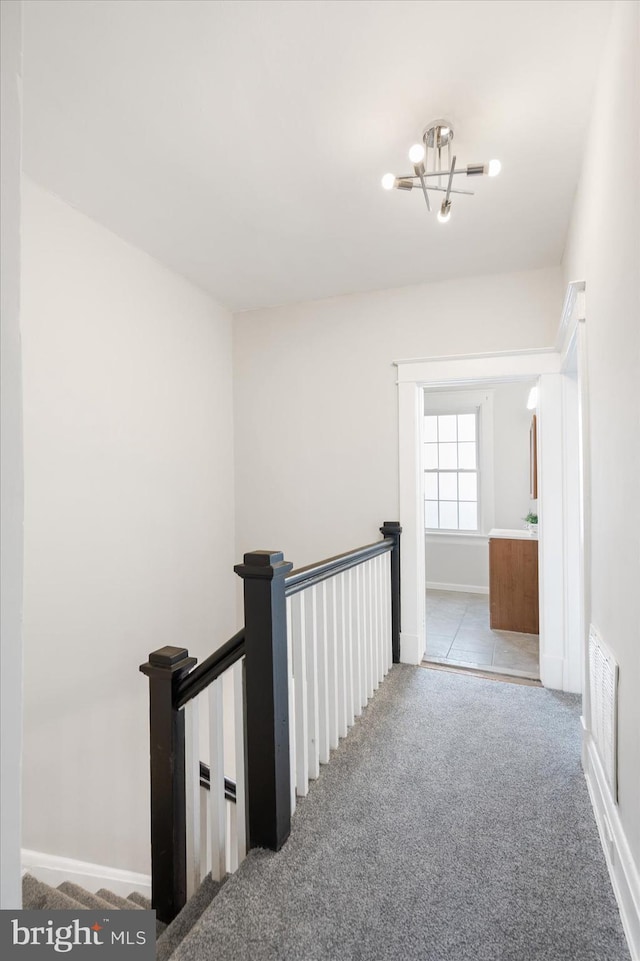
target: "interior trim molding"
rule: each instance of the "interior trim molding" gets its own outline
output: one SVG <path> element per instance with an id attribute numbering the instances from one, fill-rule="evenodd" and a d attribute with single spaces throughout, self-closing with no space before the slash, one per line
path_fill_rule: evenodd
<path id="1" fill-rule="evenodd" d="M 151 876 L 103 865 L 58 856 L 23 848 L 21 852 L 22 874 L 31 873 L 39 880 L 54 887 L 65 881 L 72 881 L 93 893 L 104 887 L 123 897 L 135 890 L 151 900 Z"/>
<path id="2" fill-rule="evenodd" d="M 617 808 L 613 801 L 593 739 L 583 720 L 583 738 L 582 761 L 587 785 L 612 886 L 619 910 L 624 931 L 633 961 L 640 959 L 640 875 L 633 859 Z"/>
<path id="3" fill-rule="evenodd" d="M 540 671 L 541 681 L 544 687 L 556 690 L 563 690 L 563 680 L 566 668 L 565 663 L 565 658 L 560 656 L 545 654 L 541 650 L 540 657 Z"/>
<path id="4" fill-rule="evenodd" d="M 400 637 L 400 662 L 418 666 L 422 661 L 425 651 L 425 644 L 424 639 L 421 643 L 419 636 L 416 634 L 401 632 Z"/>
<path id="5" fill-rule="evenodd" d="M 488 595 L 489 593 L 489 588 L 484 586 L 470 585 L 447 583 L 442 583 L 427 581 L 426 585 L 427 589 L 445 591 L 470 593 Z"/>
<path id="6" fill-rule="evenodd" d="M 544 347 L 542 348 L 524 348 L 512 350 L 477 353 L 444 355 L 440 355 L 412 358 L 405 358 L 392 361 L 392 365 L 397 366 L 445 361 L 452 361 L 501 358 L 504 357 L 510 358 L 549 353 L 556 353 L 557 347 Z"/>
<path id="7" fill-rule="evenodd" d="M 570 281 L 567 286 L 554 349 L 563 354 L 577 323 L 585 320 L 585 292 L 586 284 L 584 280 Z"/>

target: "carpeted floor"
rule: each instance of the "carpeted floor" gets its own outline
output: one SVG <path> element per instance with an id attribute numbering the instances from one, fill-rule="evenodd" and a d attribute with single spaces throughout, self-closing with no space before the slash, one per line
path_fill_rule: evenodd
<path id="1" fill-rule="evenodd" d="M 534 688 L 398 665 L 393 671 L 296 811 L 290 839 L 280 853 L 253 852 L 212 903 L 174 954 L 175 961 L 440 961 L 626 961 L 629 957 L 580 766 L 579 698 Z"/>

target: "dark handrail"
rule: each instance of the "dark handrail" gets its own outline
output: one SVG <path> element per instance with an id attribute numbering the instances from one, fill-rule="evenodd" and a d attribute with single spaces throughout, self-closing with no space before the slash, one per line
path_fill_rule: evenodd
<path id="1" fill-rule="evenodd" d="M 392 550 L 396 541 L 391 537 L 386 537 L 382 540 L 292 571 L 285 579 L 285 593 L 287 597 L 335 575 L 358 565 L 376 556 Z"/>
<path id="2" fill-rule="evenodd" d="M 243 656 L 245 652 L 245 631 L 244 627 L 229 640 L 199 665 L 177 682 L 174 699 L 174 707 L 178 709 L 183 707 L 187 702 L 199 694 L 210 684 Z"/>
<path id="3" fill-rule="evenodd" d="M 233 803 L 237 803 L 237 787 L 236 782 L 225 776 L 224 781 L 225 799 Z M 210 769 L 208 765 L 201 761 L 199 762 L 200 768 L 200 786 L 210 791 Z"/>

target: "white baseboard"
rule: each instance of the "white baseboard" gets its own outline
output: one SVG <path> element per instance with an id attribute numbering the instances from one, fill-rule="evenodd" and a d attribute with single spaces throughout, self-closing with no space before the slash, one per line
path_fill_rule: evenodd
<path id="1" fill-rule="evenodd" d="M 585 776 L 610 877 L 628 944 L 632 961 L 640 961 L 640 875 L 633 859 L 623 827 L 604 774 L 591 734 L 585 729 L 583 720 L 583 744 L 582 759 Z"/>
<path id="2" fill-rule="evenodd" d="M 415 665 L 421 664 L 425 651 L 425 639 L 412 634 L 400 633 L 400 662 Z"/>
<path id="3" fill-rule="evenodd" d="M 121 896 L 125 897 L 134 890 L 151 899 L 151 880 L 150 876 L 107 866 L 61 857 L 22 848 L 22 873 L 30 873 L 39 880 L 54 887 L 67 880 L 80 885 L 92 893 L 104 887 Z"/>
<path id="4" fill-rule="evenodd" d="M 426 584 L 427 589 L 434 590 L 471 593 L 489 595 L 489 588 L 482 586 L 457 584 L 443 583 L 427 581 Z"/>

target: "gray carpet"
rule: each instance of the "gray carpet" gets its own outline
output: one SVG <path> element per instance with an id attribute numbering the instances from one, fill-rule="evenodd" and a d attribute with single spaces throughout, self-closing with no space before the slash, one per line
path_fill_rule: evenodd
<path id="1" fill-rule="evenodd" d="M 151 902 L 138 892 L 132 892 L 128 898 L 123 898 L 103 887 L 95 894 L 74 883 L 66 881 L 54 888 L 27 873 L 22 877 L 22 892 L 23 908 L 35 910 L 70 910 L 77 911 L 90 910 L 110 911 L 115 909 L 138 910 L 151 910 Z M 165 933 L 168 925 L 156 920 L 156 938 Z M 185 906 L 189 919 L 193 919 L 193 908 Z M 183 924 L 181 930 L 186 931 L 190 928 Z M 178 926 L 180 914 L 173 923 Z M 173 946 L 177 943 L 174 935 Z M 161 960 L 166 960 L 166 953 Z"/>
<path id="2" fill-rule="evenodd" d="M 291 837 L 280 853 L 254 851 L 214 900 L 173 955 L 174 961 L 443 961 L 626 961 L 629 957 L 580 765 L 579 698 L 535 688 L 401 666 L 395 668 L 295 813 Z"/>
<path id="3" fill-rule="evenodd" d="M 168 961 L 172 954 L 219 892 L 226 879 L 221 882 L 213 881 L 209 873 L 203 881 L 198 889 L 156 942 L 156 961 Z"/>

